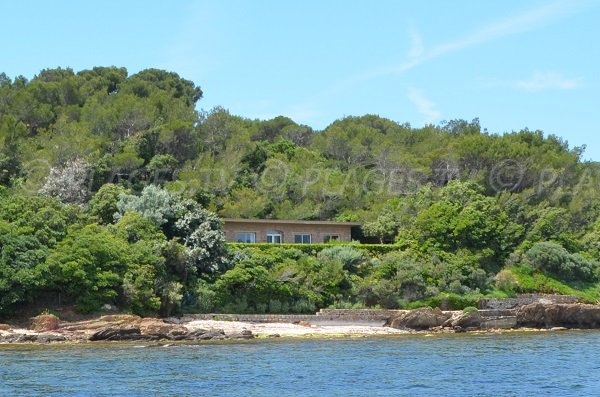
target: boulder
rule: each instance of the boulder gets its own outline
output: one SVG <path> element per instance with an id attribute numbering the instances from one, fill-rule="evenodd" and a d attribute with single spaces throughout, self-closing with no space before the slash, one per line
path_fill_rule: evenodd
<path id="1" fill-rule="evenodd" d="M 390 317 L 385 325 L 394 328 L 401 329 L 424 330 L 440 326 L 451 317 L 451 313 L 443 312 L 438 308 L 421 308 L 402 313 L 396 316 Z"/>
<path id="2" fill-rule="evenodd" d="M 6 324 L 4 324 L 0 323 L 0 331 L 9 331 L 13 328 L 10 325 Z"/>
<path id="3" fill-rule="evenodd" d="M 459 329 L 474 328 L 479 328 L 482 321 L 482 317 L 478 310 L 472 312 L 464 313 L 460 313 L 457 317 L 446 320 L 443 325 L 445 327 L 452 327 L 454 328 L 459 327 Z"/>
<path id="4" fill-rule="evenodd" d="M 517 321 L 517 325 L 521 327 L 544 328 L 562 327 L 571 328 L 600 328 L 600 305 L 568 304 L 551 304 L 533 303 L 519 308 L 516 313 Z"/>
<path id="5" fill-rule="evenodd" d="M 91 341 L 112 341 L 135 340 L 145 340 L 149 338 L 142 337 L 141 332 L 139 327 L 133 326 L 124 326 L 122 327 L 108 327 L 98 331 L 91 335 L 89 339 Z"/>

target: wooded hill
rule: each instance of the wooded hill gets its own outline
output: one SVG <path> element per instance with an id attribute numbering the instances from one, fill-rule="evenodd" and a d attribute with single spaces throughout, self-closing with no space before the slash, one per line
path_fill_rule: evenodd
<path id="1" fill-rule="evenodd" d="M 580 160 L 585 147 L 570 147 L 562 138 L 527 129 L 503 134 L 490 133 L 474 121 L 455 120 L 416 128 L 373 115 L 339 119 L 320 132 L 282 116 L 264 121 L 232 115 L 225 108 L 197 111 L 202 89 L 174 73 L 151 69 L 129 76 L 125 68 L 99 67 L 75 73 L 69 69 L 45 69 L 32 79 L 0 77 L 0 312 L 9 312 L 41 296 L 57 296 L 90 312 L 109 302 L 140 313 L 179 310 L 310 311 L 316 307 L 354 305 L 396 307 L 438 301 L 440 297 L 539 291 L 576 293 L 588 301 L 599 299 L 598 263 L 600 259 L 599 164 Z M 377 255 L 354 246 L 319 249 L 312 254 L 290 248 L 225 247 L 217 215 L 224 217 L 362 221 L 365 238 L 397 244 L 398 250 Z"/>

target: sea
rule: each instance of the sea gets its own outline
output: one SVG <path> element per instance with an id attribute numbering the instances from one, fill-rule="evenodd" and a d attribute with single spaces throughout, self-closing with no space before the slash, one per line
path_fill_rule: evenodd
<path id="1" fill-rule="evenodd" d="M 316 339 L 280 338 L 247 341 L 196 344 L 152 345 L 121 343 L 91 344 L 21 345 L 0 345 L 0 396 L 303 396 L 600 396 L 600 331 L 558 331 L 554 332 L 523 332 L 471 334 L 400 335 L 380 337 Z"/>

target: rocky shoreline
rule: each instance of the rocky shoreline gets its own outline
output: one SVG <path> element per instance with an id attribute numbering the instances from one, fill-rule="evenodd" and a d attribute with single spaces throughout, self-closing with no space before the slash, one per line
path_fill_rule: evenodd
<path id="1" fill-rule="evenodd" d="M 439 331 L 444 330 L 458 332 L 494 329 L 596 329 L 600 328 L 600 305 L 594 305 L 574 303 L 565 304 L 543 303 L 538 302 L 520 306 L 512 309 L 496 310 L 475 310 L 463 312 L 441 311 L 440 309 L 424 308 L 408 311 L 389 318 L 385 325 L 396 329 Z"/>
<path id="2" fill-rule="evenodd" d="M 511 309 L 499 311 L 486 310 L 450 311 L 428 308 L 392 312 L 384 323 L 368 325 L 354 321 L 314 324 L 305 321 L 291 322 L 261 322 L 229 321 L 213 319 L 175 318 L 162 319 L 141 317 L 126 314 L 106 315 L 90 320 L 64 323 L 50 313 L 33 318 L 29 327 L 23 329 L 0 323 L 0 344 L 36 343 L 41 344 L 54 343 L 137 342 L 192 342 L 238 340 L 247 340 L 256 338 L 299 337 L 369 336 L 426 333 L 492 332 L 517 330 L 600 329 L 600 305 L 534 303 Z"/>

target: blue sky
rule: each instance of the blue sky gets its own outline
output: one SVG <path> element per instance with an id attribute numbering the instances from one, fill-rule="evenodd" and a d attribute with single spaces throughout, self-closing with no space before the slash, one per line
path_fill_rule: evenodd
<path id="1" fill-rule="evenodd" d="M 126 66 L 131 74 L 151 66 L 174 71 L 198 84 L 205 92 L 198 108 L 209 109 L 220 104 L 233 113 L 252 118 L 269 118 L 282 114 L 320 130 L 340 117 L 371 113 L 416 126 L 459 118 L 470 120 L 477 117 L 490 132 L 502 133 L 527 127 L 562 136 L 572 145 L 588 144 L 585 158 L 600 161 L 600 26 L 600 0 L 530 1 L 433 1 L 304 1 L 300 2 L 252 1 L 182 1 L 171 4 L 149 1 L 114 1 L 92 2 L 22 0 L 2 3 L 0 70 L 12 77 L 23 75 L 30 78 L 44 68 L 62 66 L 80 70 L 101 65 Z"/>

